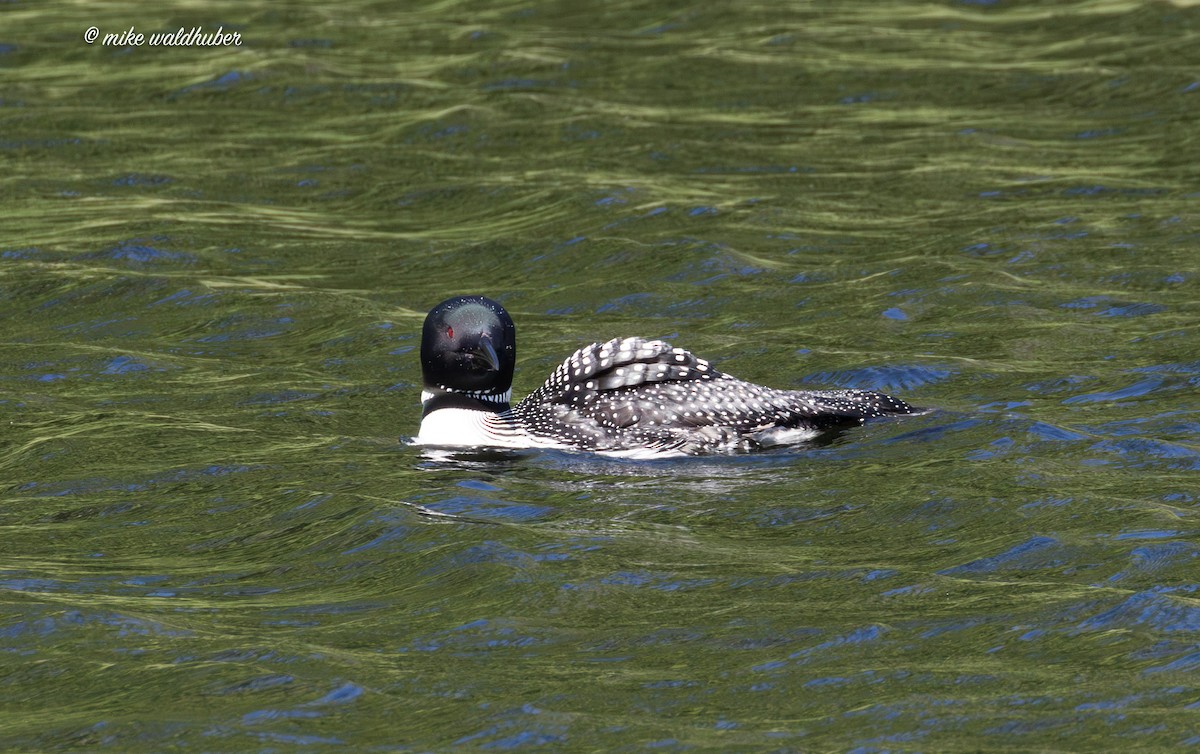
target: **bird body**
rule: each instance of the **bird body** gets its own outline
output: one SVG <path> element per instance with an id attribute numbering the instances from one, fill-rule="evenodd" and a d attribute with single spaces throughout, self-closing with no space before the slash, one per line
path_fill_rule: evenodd
<path id="1" fill-rule="evenodd" d="M 480 296 L 460 296 L 442 303 L 427 316 L 422 342 L 424 416 L 416 442 L 425 445 L 460 447 L 549 448 L 643 457 L 737 451 L 810 440 L 829 430 L 857 425 L 870 418 L 916 412 L 909 404 L 878 392 L 857 390 L 813 391 L 775 389 L 743 381 L 714 369 L 707 361 L 657 339 L 621 338 L 582 347 L 558 366 L 542 386 L 514 406 L 509 405 L 515 356 L 515 326 L 500 304 Z"/>

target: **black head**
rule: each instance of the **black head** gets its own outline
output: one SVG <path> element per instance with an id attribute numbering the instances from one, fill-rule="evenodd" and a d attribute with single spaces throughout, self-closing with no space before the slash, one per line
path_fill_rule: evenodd
<path id="1" fill-rule="evenodd" d="M 422 332 L 421 359 L 425 389 L 444 390 L 498 397 L 510 390 L 515 364 L 515 326 L 510 316 L 499 303 L 482 296 L 455 296 L 435 306 L 426 317 Z"/>

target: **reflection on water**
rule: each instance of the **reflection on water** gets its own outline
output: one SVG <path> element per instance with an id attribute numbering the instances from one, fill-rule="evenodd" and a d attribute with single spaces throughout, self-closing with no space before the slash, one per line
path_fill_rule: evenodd
<path id="1" fill-rule="evenodd" d="M 438 4 L 398 12 L 350 3 L 269 8 L 167 6 L 171 20 L 119 2 L 92 19 L 71 8 L 13 5 L 0 32 L 4 237 L 0 242 L 0 527 L 0 646 L 7 658 L 4 748 L 131 751 L 306 748 L 801 751 L 1172 748 L 1197 744 L 1197 495 L 1187 474 L 1197 469 L 1195 302 L 1197 11 L 1185 3 L 652 5 Z M 772 386 L 881 389 L 934 412 L 850 430 L 818 444 L 718 457 L 636 461 L 548 451 L 437 454 L 405 443 L 419 425 L 418 329 L 428 306 L 456 293 L 487 293 L 512 312 L 521 332 L 516 394 L 528 392 L 580 344 L 628 335 L 669 339 L 744 379 Z M 88 47 L 82 31 L 134 25 L 148 33 L 185 24 L 238 30 L 241 48 Z"/>

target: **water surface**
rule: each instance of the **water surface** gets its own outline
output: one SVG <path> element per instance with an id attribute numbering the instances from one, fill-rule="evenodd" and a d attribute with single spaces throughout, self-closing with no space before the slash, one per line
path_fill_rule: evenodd
<path id="1" fill-rule="evenodd" d="M 815 751 L 1148 750 L 1197 745 L 1200 657 L 1197 297 L 1200 15 L 1192 3 L 1054 2 L 604 4 L 441 2 L 410 8 L 351 0 L 336 4 L 5 5 L 0 12 L 0 422 L 0 650 L 0 743 L 14 750 L 164 751 L 395 750 Z M 530 391 L 577 346 L 625 334 L 667 338 L 742 378 L 773 385 L 883 389 L 934 412 L 848 432 L 826 444 L 729 457 L 631 463 L 563 453 L 514 453 L 438 461 L 403 443 L 419 424 L 418 330 L 426 309 L 455 293 L 487 293 L 514 313 L 520 338 L 516 394 Z M 83 41 L 90 26 L 153 32 L 200 25 L 239 32 L 243 45 L 219 48 L 117 47 Z"/>

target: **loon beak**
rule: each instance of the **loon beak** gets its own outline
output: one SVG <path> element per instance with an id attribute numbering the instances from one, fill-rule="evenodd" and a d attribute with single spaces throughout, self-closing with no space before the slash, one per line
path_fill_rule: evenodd
<path id="1" fill-rule="evenodd" d="M 500 369 L 500 362 L 499 357 L 489 338 L 484 337 L 480 342 L 477 348 L 470 352 L 470 356 L 475 360 L 486 363 L 489 367 L 489 371 L 498 372 Z"/>

